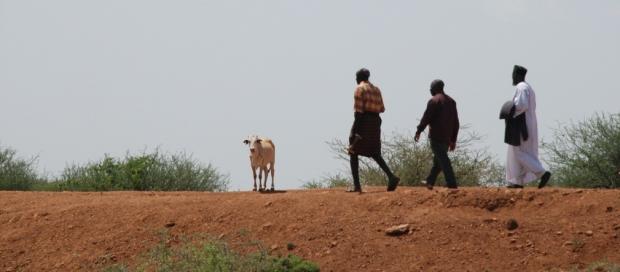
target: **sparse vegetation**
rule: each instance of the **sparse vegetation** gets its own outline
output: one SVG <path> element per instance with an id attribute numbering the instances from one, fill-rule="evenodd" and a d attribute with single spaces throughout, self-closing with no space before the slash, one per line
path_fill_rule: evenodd
<path id="1" fill-rule="evenodd" d="M 175 271 L 205 271 L 238 272 L 254 271 L 259 272 L 318 272 L 319 268 L 316 264 L 302 259 L 294 255 L 288 255 L 284 257 L 278 257 L 270 255 L 266 250 L 259 246 L 259 251 L 248 255 L 243 255 L 236 253 L 230 249 L 226 243 L 211 239 L 202 239 L 196 242 L 187 241 L 178 246 L 170 246 L 168 234 L 163 233 L 161 242 L 153 249 L 149 252 L 147 257 L 144 261 L 137 265 L 135 271 L 156 271 L 160 272 Z M 122 263 L 105 268 L 104 271 L 110 272 L 133 271 Z"/>
<path id="2" fill-rule="evenodd" d="M 583 121 L 556 128 L 551 142 L 543 142 L 543 147 L 547 154 L 547 162 L 550 166 L 554 176 L 555 183 L 566 187 L 607 188 L 620 188 L 620 114 L 597 114 L 592 117 Z"/>
<path id="3" fill-rule="evenodd" d="M 352 183 L 351 182 L 350 179 L 346 178 L 343 173 L 337 173 L 332 175 L 327 175 L 318 180 L 314 180 L 306 182 L 302 185 L 303 188 L 308 189 L 334 188 L 337 187 L 345 187 Z"/>
<path id="4" fill-rule="evenodd" d="M 186 191 L 225 191 L 229 182 L 228 176 L 220 173 L 213 165 L 203 165 L 185 153 L 171 154 L 164 154 L 156 150 L 155 152 L 136 155 L 127 154 L 124 159 L 118 159 L 106 156 L 101 161 L 78 165 L 67 166 L 57 183 L 59 190 L 96 191 L 125 190 Z"/>
<path id="5" fill-rule="evenodd" d="M 413 134 L 407 134 L 394 133 L 389 137 L 384 137 L 382 154 L 391 168 L 401 179 L 401 185 L 408 186 L 418 186 L 427 176 L 432 166 L 432 160 L 433 156 L 427 139 L 421 139 L 420 143 L 415 143 Z M 501 184 L 503 177 L 503 168 L 486 149 L 477 149 L 473 146 L 480 141 L 481 137 L 472 133 L 466 134 L 466 130 L 460 138 L 456 151 L 450 154 L 451 159 L 457 180 L 460 186 L 488 186 Z M 387 185 L 386 177 L 374 161 L 361 156 L 360 165 L 360 181 L 367 185 Z M 318 181 L 312 181 L 304 184 L 304 188 L 325 188 L 338 187 L 352 184 L 348 168 L 341 172 L 324 178 Z M 347 162 L 349 158 L 345 150 L 347 144 L 341 140 L 337 139 L 327 142 L 336 157 Z M 437 184 L 444 184 L 444 178 L 442 174 L 438 177 Z"/>
<path id="6" fill-rule="evenodd" d="M 620 272 L 620 265 L 606 261 L 600 261 L 591 264 L 586 267 L 585 269 L 574 268 L 570 271 L 577 272 Z"/>
<path id="7" fill-rule="evenodd" d="M 17 152 L 13 149 L 0 146 L 0 190 L 30 190 L 36 183 L 42 183 L 36 172 L 35 168 L 36 162 L 36 158 L 28 159 L 30 160 L 17 157 Z"/>

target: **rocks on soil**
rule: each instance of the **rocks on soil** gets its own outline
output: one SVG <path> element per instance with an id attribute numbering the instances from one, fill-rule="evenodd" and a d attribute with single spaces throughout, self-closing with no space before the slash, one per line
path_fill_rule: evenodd
<path id="1" fill-rule="evenodd" d="M 507 220 L 506 224 L 506 228 L 511 231 L 517 229 L 519 226 L 516 220 L 514 219 L 510 219 L 508 220 Z"/>
<path id="2" fill-rule="evenodd" d="M 408 234 L 410 230 L 410 224 L 401 224 L 403 225 L 393 226 L 385 230 L 386 235 L 391 236 L 398 236 L 406 234 Z"/>

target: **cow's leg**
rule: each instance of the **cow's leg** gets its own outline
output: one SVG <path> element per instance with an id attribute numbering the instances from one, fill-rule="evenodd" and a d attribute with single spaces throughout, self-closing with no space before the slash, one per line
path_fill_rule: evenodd
<path id="1" fill-rule="evenodd" d="M 263 188 L 265 191 L 267 187 L 267 183 L 268 175 L 267 168 L 268 167 L 264 166 L 262 167 L 262 171 L 264 174 Z"/>
<path id="2" fill-rule="evenodd" d="M 256 167 L 255 169 L 253 165 L 252 167 L 253 177 L 254 182 L 253 191 L 257 191 L 256 176 L 257 178 L 256 171 Z"/>
<path id="3" fill-rule="evenodd" d="M 272 179 L 271 190 L 273 191 L 275 190 L 274 181 L 274 173 L 275 169 L 273 161 L 271 164 L 270 162 L 270 170 L 269 170 L 271 174 Z"/>
<path id="4" fill-rule="evenodd" d="M 264 186 L 263 188 L 262 184 L 263 168 L 261 167 L 259 167 L 259 180 L 258 178 L 259 185 L 258 183 L 259 187 L 259 191 L 263 191 L 264 190 Z"/>

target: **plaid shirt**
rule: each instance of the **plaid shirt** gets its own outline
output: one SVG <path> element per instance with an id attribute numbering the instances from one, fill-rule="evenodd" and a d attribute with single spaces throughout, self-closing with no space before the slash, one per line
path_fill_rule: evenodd
<path id="1" fill-rule="evenodd" d="M 354 108 L 355 112 L 361 112 L 359 113 L 368 112 L 381 113 L 385 111 L 385 107 L 384 106 L 380 89 L 369 82 L 361 82 L 357 87 L 354 94 Z"/>

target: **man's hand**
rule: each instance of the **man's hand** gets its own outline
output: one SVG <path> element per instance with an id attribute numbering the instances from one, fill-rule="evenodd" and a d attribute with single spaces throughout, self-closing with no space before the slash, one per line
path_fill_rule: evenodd
<path id="1" fill-rule="evenodd" d="M 415 142 L 419 142 L 420 136 L 420 132 L 416 132 L 415 137 L 414 138 Z"/>
<path id="2" fill-rule="evenodd" d="M 454 142 L 453 142 L 449 144 L 449 151 L 454 151 L 456 147 L 456 143 Z"/>

